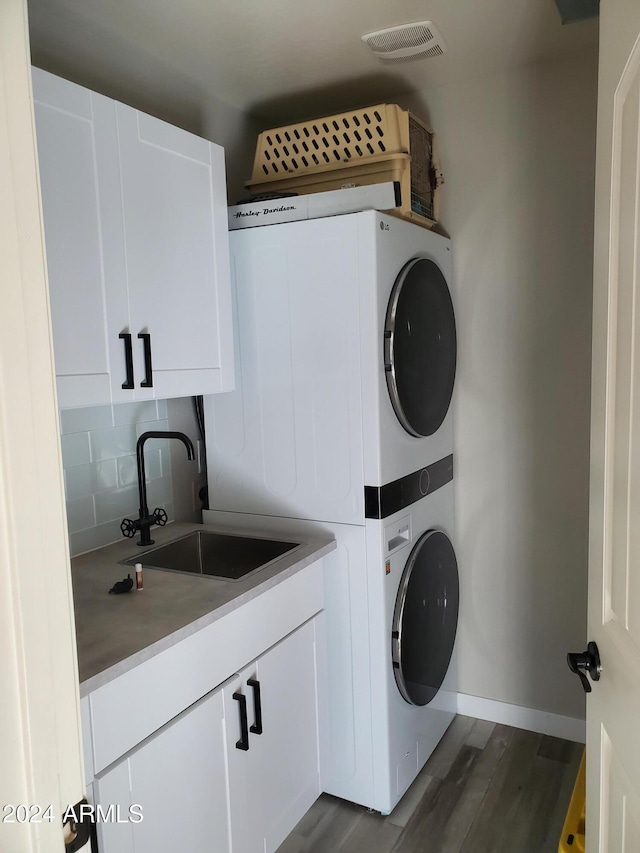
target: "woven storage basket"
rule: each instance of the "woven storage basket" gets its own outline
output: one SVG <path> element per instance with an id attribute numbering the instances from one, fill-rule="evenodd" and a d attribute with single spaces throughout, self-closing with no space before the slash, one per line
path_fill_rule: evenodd
<path id="1" fill-rule="evenodd" d="M 429 228 L 438 221 L 437 189 L 442 180 L 437 161 L 434 135 L 431 129 L 407 111 L 396 105 L 383 104 L 263 131 L 258 138 L 252 176 L 246 185 L 252 192 L 290 191 L 310 193 L 391 181 L 401 182 L 402 205 L 392 213 Z"/>

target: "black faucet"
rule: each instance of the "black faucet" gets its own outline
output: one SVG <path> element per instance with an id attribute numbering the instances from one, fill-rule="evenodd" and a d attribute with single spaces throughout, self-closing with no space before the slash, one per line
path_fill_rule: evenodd
<path id="1" fill-rule="evenodd" d="M 167 515 L 165 510 L 157 507 L 150 516 L 147 504 L 147 493 L 144 454 L 144 444 L 149 438 L 170 439 L 177 439 L 183 442 L 187 449 L 188 460 L 193 460 L 195 456 L 194 446 L 188 436 L 183 433 L 175 431 L 149 431 L 142 434 L 138 439 L 136 447 L 139 499 L 139 515 L 138 519 L 125 518 L 120 525 L 123 536 L 130 538 L 134 537 L 137 531 L 141 532 L 141 537 L 137 544 L 141 546 L 147 546 L 155 543 L 150 537 L 150 527 L 155 524 L 163 526 L 167 523 Z"/>

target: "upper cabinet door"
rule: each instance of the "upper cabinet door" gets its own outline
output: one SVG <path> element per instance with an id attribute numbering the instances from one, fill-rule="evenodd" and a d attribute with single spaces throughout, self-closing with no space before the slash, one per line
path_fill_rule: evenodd
<path id="1" fill-rule="evenodd" d="M 116 104 L 125 254 L 131 324 L 134 335 L 134 364 L 137 396 L 174 397 L 228 390 L 233 387 L 233 364 L 229 266 L 223 148 L 121 104 Z"/>
<path id="2" fill-rule="evenodd" d="M 46 72 L 32 69 L 59 406 L 63 408 L 145 399 L 208 394 L 233 389 L 234 376 L 225 170 L 223 148 Z"/>
<path id="3" fill-rule="evenodd" d="M 34 68 L 33 83 L 40 174 L 59 406 L 66 407 L 106 403 L 111 401 L 110 361 L 105 316 L 105 248 L 102 237 L 105 229 L 105 212 L 102 208 L 101 185 L 117 180 L 117 163 L 104 155 L 115 138 L 115 113 L 114 102 Z"/>

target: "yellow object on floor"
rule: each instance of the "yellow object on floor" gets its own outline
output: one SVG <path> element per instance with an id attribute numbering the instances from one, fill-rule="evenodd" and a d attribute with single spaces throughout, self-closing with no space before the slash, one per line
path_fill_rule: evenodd
<path id="1" fill-rule="evenodd" d="M 585 853 L 585 816 L 586 794 L 586 749 L 583 754 L 566 817 L 557 853 Z"/>

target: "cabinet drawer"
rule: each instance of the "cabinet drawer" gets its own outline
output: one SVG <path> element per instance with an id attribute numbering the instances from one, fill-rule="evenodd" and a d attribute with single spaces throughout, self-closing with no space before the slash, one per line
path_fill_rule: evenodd
<path id="1" fill-rule="evenodd" d="M 319 560 L 234 610 L 92 692 L 89 697 L 94 773 L 101 771 L 181 712 L 320 611 L 323 606 L 322 561 Z"/>

